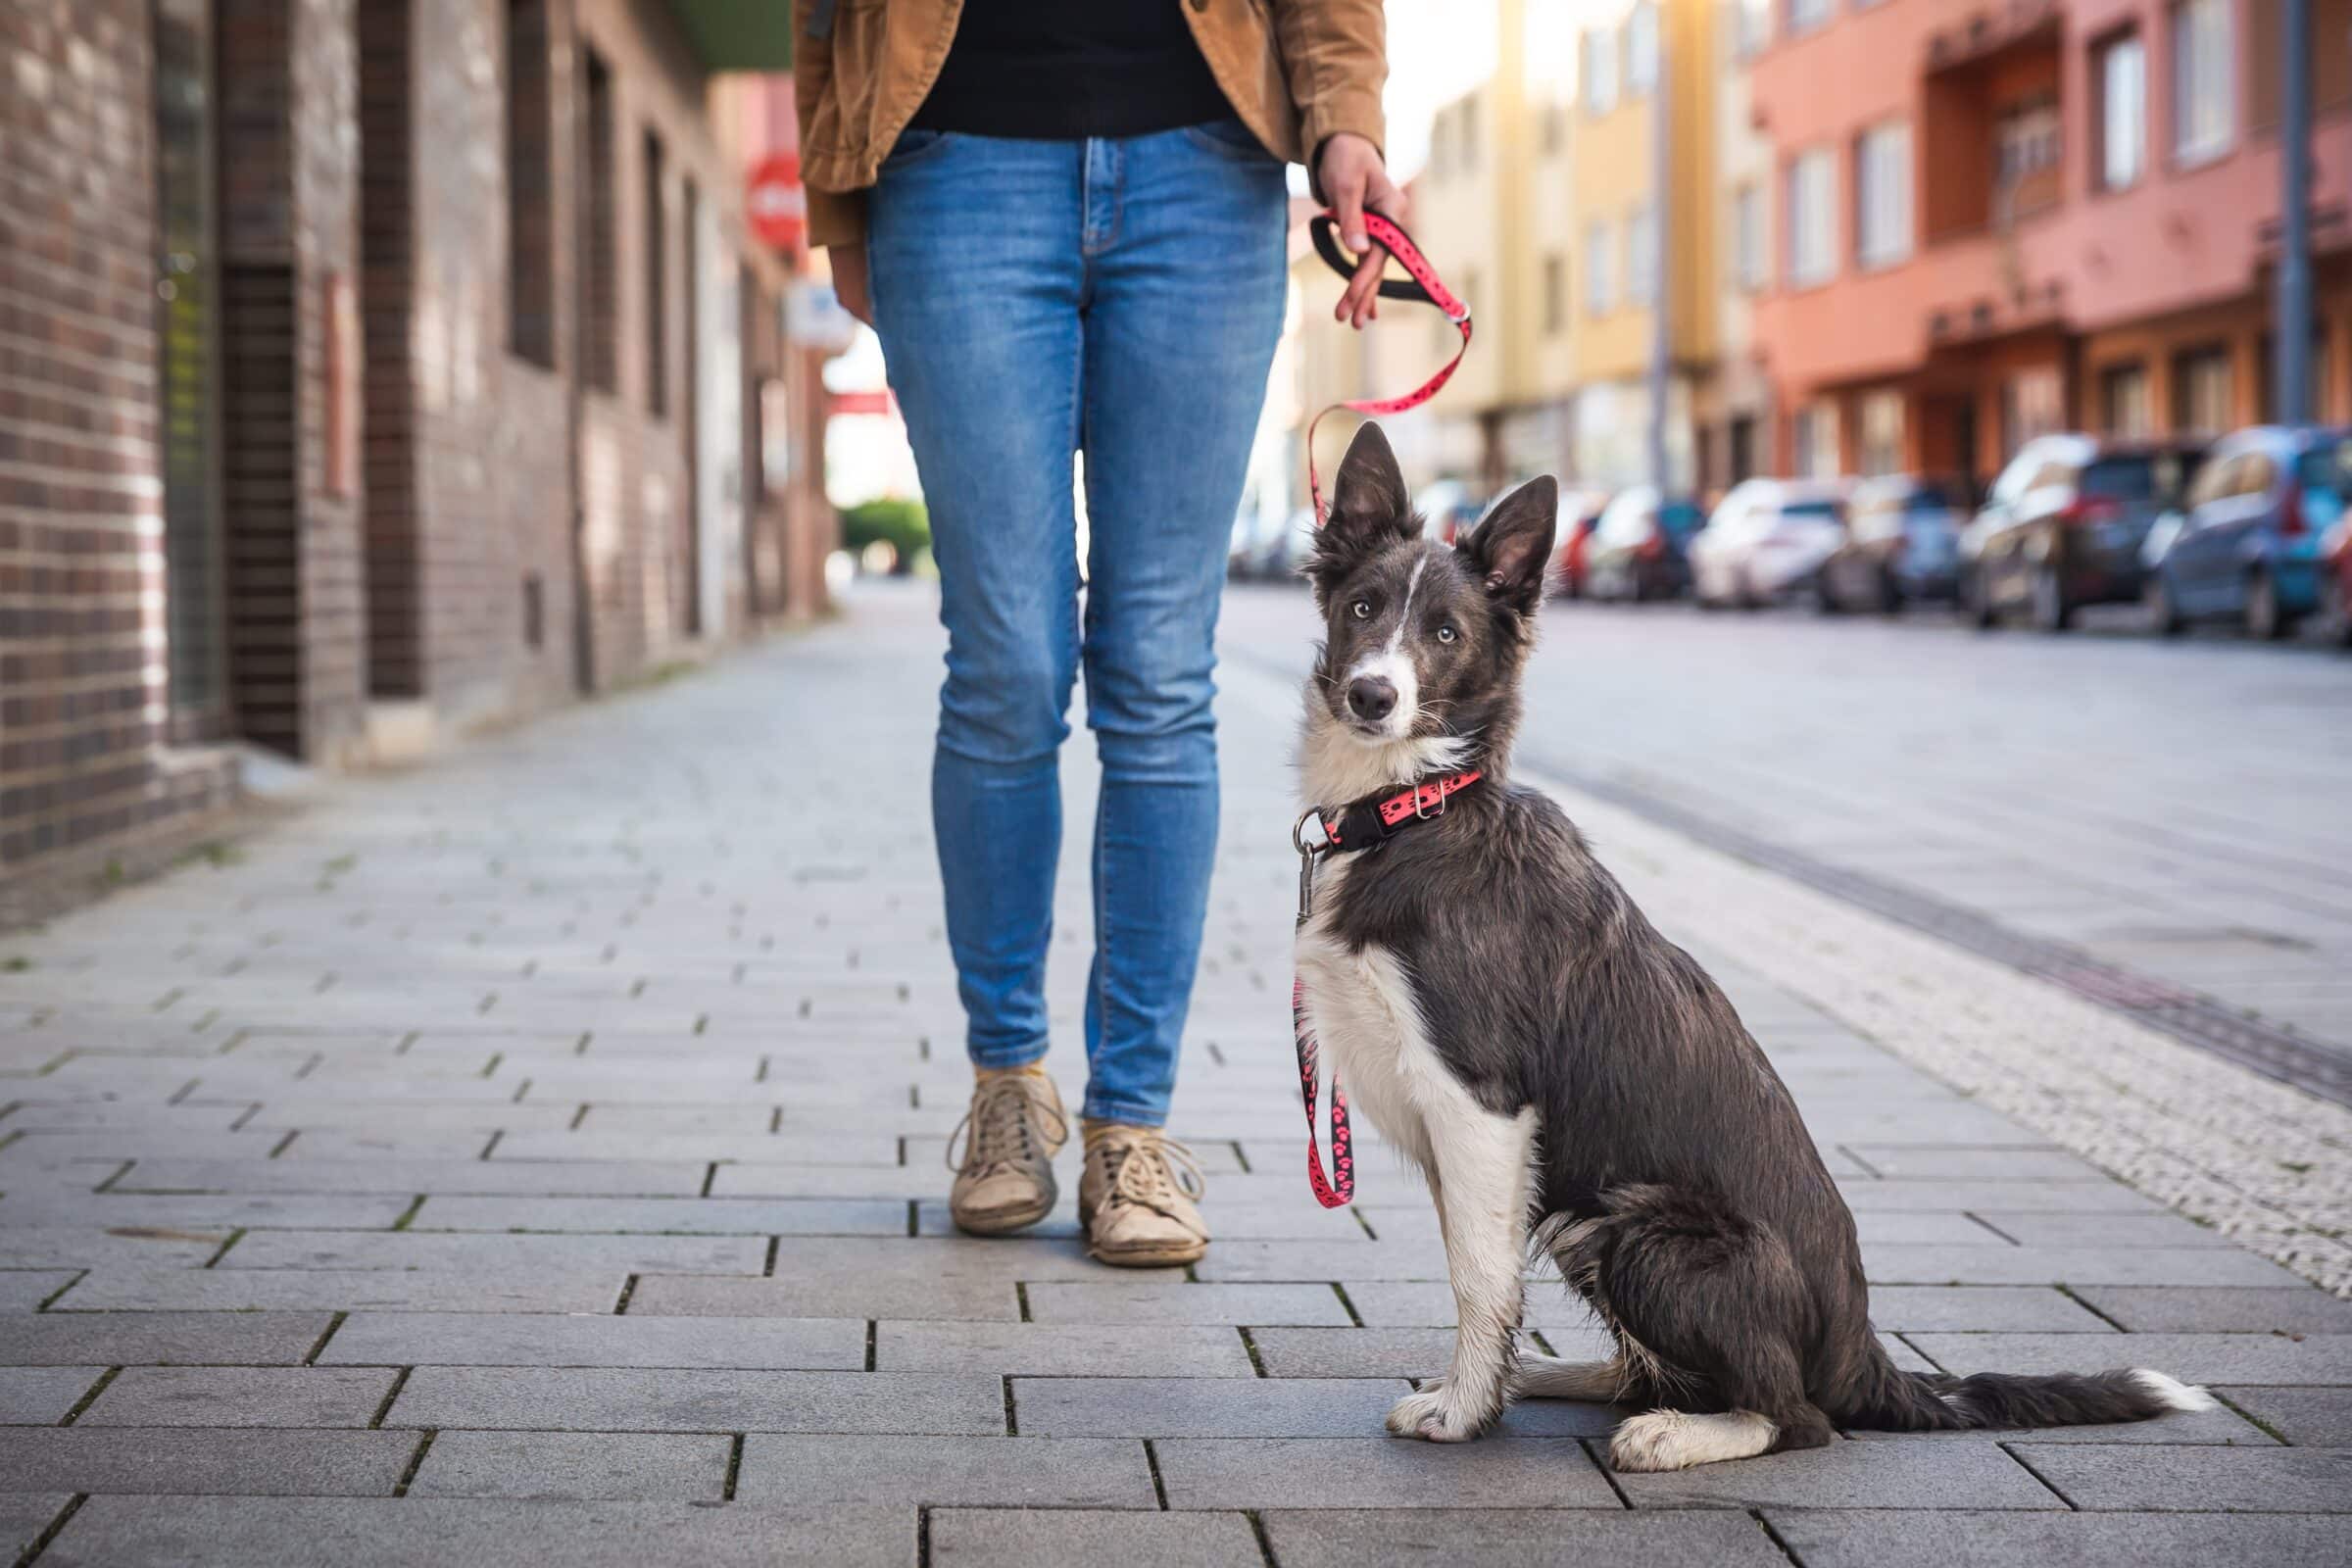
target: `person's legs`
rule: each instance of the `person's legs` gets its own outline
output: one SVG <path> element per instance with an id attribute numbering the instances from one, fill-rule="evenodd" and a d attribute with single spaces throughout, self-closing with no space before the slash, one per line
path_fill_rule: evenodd
<path id="1" fill-rule="evenodd" d="M 1035 1063 L 1049 1049 L 1044 981 L 1061 827 L 1057 760 L 1079 651 L 1072 470 L 1082 364 L 1081 143 L 1013 141 L 911 131 L 884 168 L 869 204 L 868 261 L 876 324 L 924 485 L 950 642 L 934 761 L 933 818 L 971 1060 L 987 1069 Z"/>
<path id="2" fill-rule="evenodd" d="M 1102 773 L 1093 851 L 1097 951 L 1085 1007 L 1090 1079 L 1083 1111 L 1091 1119 L 1152 1127 L 1165 1122 L 1202 931 L 1218 824 L 1218 787 L 1211 709 L 1214 633 L 1230 536 L 1285 309 L 1287 190 L 1283 171 L 1238 123 L 1087 144 L 1083 243 L 1088 257 L 1082 417 L 1090 541 L 1084 649 L 1089 723 L 1097 734 Z"/>

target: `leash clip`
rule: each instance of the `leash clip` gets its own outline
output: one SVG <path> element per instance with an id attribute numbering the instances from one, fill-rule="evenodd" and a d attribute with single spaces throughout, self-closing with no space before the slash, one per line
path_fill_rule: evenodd
<path id="1" fill-rule="evenodd" d="M 1328 830 L 1318 810 L 1310 808 L 1293 825 L 1292 842 L 1300 858 L 1298 896 L 1296 924 L 1302 927 L 1311 915 L 1315 857 L 1331 848 Z M 1310 845 L 1303 837 L 1305 826 L 1311 820 L 1323 836 L 1320 842 Z"/>

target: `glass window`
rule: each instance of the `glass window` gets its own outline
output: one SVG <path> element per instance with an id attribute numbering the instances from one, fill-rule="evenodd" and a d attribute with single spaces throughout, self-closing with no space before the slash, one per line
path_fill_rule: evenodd
<path id="1" fill-rule="evenodd" d="M 2086 465 L 2078 484 L 2084 495 L 2124 501 L 2142 501 L 2156 499 L 2163 491 L 2163 478 L 2154 455 L 2130 455 L 2101 458 Z"/>
<path id="2" fill-rule="evenodd" d="M 1626 224 L 1627 268 L 1626 295 L 1633 304 L 1642 305 L 1651 304 L 1656 296 L 1656 275 L 1658 264 L 1657 238 L 1654 209 L 1646 204 L 1630 213 Z"/>
<path id="3" fill-rule="evenodd" d="M 2145 169 L 2146 131 L 2145 52 L 2138 34 L 2127 31 L 2097 48 L 2093 69 L 2099 99 L 2097 184 L 2105 190 L 2122 190 L 2137 183 Z"/>
<path id="4" fill-rule="evenodd" d="M 1616 105 L 1618 97 L 1618 68 L 1617 40 L 1614 30 L 1606 27 L 1588 30 L 1581 39 L 1583 99 L 1588 113 L 1597 116 L 1610 112 Z"/>
<path id="5" fill-rule="evenodd" d="M 1802 153 L 1790 164 L 1788 177 L 1788 277 L 1791 284 L 1800 288 L 1826 281 L 1835 271 L 1834 218 L 1835 166 L 1828 148 L 1815 148 Z"/>
<path id="6" fill-rule="evenodd" d="M 1567 291 L 1567 266 L 1565 257 L 1557 253 L 1544 256 L 1543 267 L 1543 303 L 1544 329 L 1547 334 L 1556 335 L 1566 327 L 1568 310 Z"/>
<path id="7" fill-rule="evenodd" d="M 2136 362 L 2109 367 L 2100 371 L 2099 380 L 2103 429 L 2108 434 L 2120 437 L 2140 437 L 2150 433 L 2152 423 L 2147 370 L 2144 363 Z"/>
<path id="8" fill-rule="evenodd" d="M 1658 61 L 1658 19 L 1653 0 L 1642 0 L 1629 15 L 1625 29 L 1626 64 L 1625 71 L 1625 91 L 1628 98 L 1647 94 L 1655 86 Z"/>
<path id="9" fill-rule="evenodd" d="M 1604 220 L 1594 220 L 1587 226 L 1585 272 L 1587 314 L 1594 316 L 1606 315 L 1615 308 L 1611 226 Z"/>
<path id="10" fill-rule="evenodd" d="M 2187 431 L 2220 432 L 2233 424 L 2233 380 L 2228 349 L 2217 345 L 2182 352 L 2174 361 L 2175 428 Z"/>
<path id="11" fill-rule="evenodd" d="M 1861 400 L 1859 470 L 1865 474 L 1886 474 L 1899 471 L 1902 466 L 1902 447 L 1904 436 L 1904 407 L 1901 394 L 1892 390 L 1869 393 Z"/>
<path id="12" fill-rule="evenodd" d="M 2209 161 L 2229 149 L 2234 133 L 2234 47 L 2231 0 L 2178 0 L 2172 11 L 2174 144 L 2175 157 L 2185 166 Z"/>
<path id="13" fill-rule="evenodd" d="M 506 24 L 506 138 L 509 214 L 509 346 L 516 356 L 547 368 L 555 367 L 555 274 L 554 182 L 550 24 L 547 0 L 508 0 Z"/>
<path id="14" fill-rule="evenodd" d="M 1787 27 L 1791 35 L 1801 34 L 1822 26 L 1829 19 L 1834 7 L 1834 0 L 1787 0 Z"/>
<path id="15" fill-rule="evenodd" d="M 1771 36 L 1774 0 L 1733 0 L 1736 13 L 1735 24 L 1735 47 L 1739 57 L 1745 58 L 1758 52 L 1769 44 Z"/>
<path id="16" fill-rule="evenodd" d="M 1912 250 L 1912 166 L 1910 127 L 1906 122 L 1893 122 L 1871 128 L 1857 142 L 1855 163 L 1856 194 L 1857 261 L 1865 268 L 1885 267 L 1906 259 Z"/>
<path id="17" fill-rule="evenodd" d="M 1751 183 L 1738 187 L 1733 198 L 1733 275 L 1740 288 L 1751 292 L 1761 289 L 1765 282 L 1765 255 L 1763 194 L 1759 187 Z"/>

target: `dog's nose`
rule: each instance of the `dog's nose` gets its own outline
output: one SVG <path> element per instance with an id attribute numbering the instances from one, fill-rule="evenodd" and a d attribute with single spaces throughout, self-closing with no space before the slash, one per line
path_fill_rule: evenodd
<path id="1" fill-rule="evenodd" d="M 1396 707 L 1397 694 L 1395 685 L 1384 677 L 1360 676 L 1352 680 L 1348 689 L 1348 710 L 1357 717 L 1367 721 L 1376 721 L 1386 718 Z"/>

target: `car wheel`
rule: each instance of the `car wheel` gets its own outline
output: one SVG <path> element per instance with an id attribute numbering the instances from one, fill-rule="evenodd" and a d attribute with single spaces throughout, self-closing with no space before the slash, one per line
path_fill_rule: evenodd
<path id="1" fill-rule="evenodd" d="M 2036 629 L 2049 633 L 2063 632 L 2072 624 L 2073 607 L 2067 601 L 2062 580 L 2055 566 L 2044 565 L 2036 570 L 2034 579 L 2031 599 L 2033 621 Z"/>
<path id="2" fill-rule="evenodd" d="M 1983 569 L 1968 573 L 1960 596 L 1965 619 L 1979 630 L 1990 630 L 1995 627 L 1997 618 Z"/>
<path id="3" fill-rule="evenodd" d="M 1879 608 L 1882 613 L 1891 615 L 1899 613 L 1905 606 L 1905 595 L 1900 584 L 1890 572 L 1882 576 L 1879 595 Z"/>
<path id="4" fill-rule="evenodd" d="M 1832 584 L 1830 573 L 1825 569 L 1816 575 L 1814 586 L 1815 609 L 1823 615 L 1836 615 L 1842 612 L 1843 607 L 1838 598 Z"/>
<path id="5" fill-rule="evenodd" d="M 2257 640 L 2272 641 L 2283 638 L 2292 628 L 2292 619 L 2279 605 L 2274 580 L 2267 571 L 2257 569 L 2251 574 L 2247 585 L 2245 604 L 2245 622 L 2248 635 Z"/>
<path id="6" fill-rule="evenodd" d="M 2152 629 L 2158 636 L 2171 637 L 2179 636 L 2185 628 L 2185 623 L 2163 570 L 2151 571 L 2143 596 Z"/>

